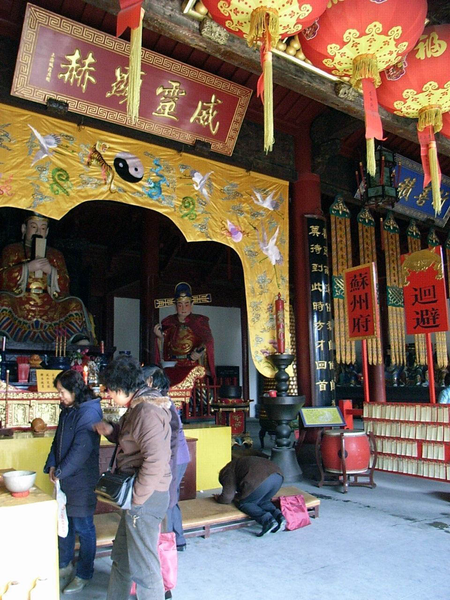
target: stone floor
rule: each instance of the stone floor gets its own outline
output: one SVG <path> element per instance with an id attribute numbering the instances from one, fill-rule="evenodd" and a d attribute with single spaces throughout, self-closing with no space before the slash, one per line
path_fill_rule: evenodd
<path id="1" fill-rule="evenodd" d="M 312 520 L 311 525 L 296 531 L 268 534 L 262 538 L 255 537 L 256 526 L 214 534 L 208 539 L 197 537 L 188 540 L 187 552 L 179 553 L 178 585 L 173 591 L 173 598 L 183 600 L 234 600 L 238 598 L 249 600 L 336 600 L 449 600 L 448 567 L 450 552 L 450 494 L 449 483 L 384 473 L 375 473 L 376 489 L 351 487 L 346 495 L 337 487 L 318 487 L 313 464 L 303 470 L 309 475 L 297 486 L 321 499 L 320 518 Z M 72 597 L 81 600 L 105 599 L 111 562 L 108 557 L 96 558 L 94 578 L 89 586 Z M 258 423 L 250 419 L 249 428 L 255 443 L 254 448 L 259 450 Z M 266 452 L 270 452 L 273 439 L 266 437 Z"/>

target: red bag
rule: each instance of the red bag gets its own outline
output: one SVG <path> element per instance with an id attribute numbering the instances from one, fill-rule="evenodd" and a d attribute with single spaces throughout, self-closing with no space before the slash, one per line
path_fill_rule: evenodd
<path id="1" fill-rule="evenodd" d="M 164 587 L 165 591 L 171 590 L 175 588 L 177 581 L 178 558 L 177 553 L 175 532 L 167 532 L 165 533 L 160 533 L 158 544 L 158 552 L 159 556 Z"/>
<path id="2" fill-rule="evenodd" d="M 178 559 L 175 534 L 174 532 L 168 532 L 166 533 L 160 533 L 158 543 L 158 551 L 164 588 L 165 591 L 171 590 L 175 588 L 177 581 L 177 559 Z M 130 593 L 132 595 L 136 595 L 136 585 L 133 581 Z"/>
<path id="3" fill-rule="evenodd" d="M 300 495 L 286 496 L 280 496 L 279 498 L 281 511 L 286 520 L 286 530 L 294 530 L 309 525 L 311 522 L 303 495 L 299 494 Z"/>

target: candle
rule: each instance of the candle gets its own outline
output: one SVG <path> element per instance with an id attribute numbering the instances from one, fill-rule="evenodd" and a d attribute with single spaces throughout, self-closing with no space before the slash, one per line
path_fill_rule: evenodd
<path id="1" fill-rule="evenodd" d="M 366 187 L 364 173 L 363 168 L 363 164 L 361 161 L 359 164 L 361 176 L 361 181 L 363 188 L 363 190 L 364 192 Z"/>
<path id="2" fill-rule="evenodd" d="M 83 368 L 83 377 L 85 385 L 88 385 L 88 367 L 86 364 Z"/>
<path id="3" fill-rule="evenodd" d="M 100 353 L 103 354 L 104 354 L 105 350 L 105 347 L 103 339 L 100 343 Z"/>
<path id="4" fill-rule="evenodd" d="M 283 354 L 285 351 L 285 331 L 284 308 L 284 302 L 279 293 L 278 297 L 275 302 L 276 324 L 277 349 L 278 353 Z"/>
<path id="5" fill-rule="evenodd" d="M 385 162 L 385 158 L 386 157 L 382 156 L 381 163 L 380 185 L 384 185 L 384 172 Z"/>
<path id="6" fill-rule="evenodd" d="M 362 196 L 360 186 L 360 182 L 359 175 L 358 171 L 355 171 L 357 186 L 357 192 L 360 198 L 362 198 Z"/>

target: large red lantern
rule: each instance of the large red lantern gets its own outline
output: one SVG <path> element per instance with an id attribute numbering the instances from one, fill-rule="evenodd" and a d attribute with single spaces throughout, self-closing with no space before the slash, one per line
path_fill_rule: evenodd
<path id="1" fill-rule="evenodd" d="M 444 113 L 442 119 L 443 123 L 442 124 L 442 128 L 440 133 L 444 135 L 445 137 L 450 138 L 450 113 Z"/>
<path id="2" fill-rule="evenodd" d="M 374 138 L 383 139 L 382 121 L 379 116 L 376 88 L 381 84 L 380 72 L 397 62 L 401 56 L 411 50 L 424 28 L 427 9 L 427 0 L 340 0 L 332 0 L 331 6 L 322 14 L 317 23 L 302 31 L 302 49 L 306 57 L 316 66 L 338 77 L 350 77 L 350 82 L 354 88 L 363 91 L 367 145 L 367 169 L 374 176 L 376 171 Z"/>
<path id="3" fill-rule="evenodd" d="M 247 40 L 248 45 L 252 46 L 261 43 L 261 61 L 263 72 L 258 83 L 257 92 L 264 104 L 264 148 L 266 152 L 271 150 L 274 142 L 273 121 L 272 76 L 272 47 L 276 45 L 279 40 L 299 33 L 303 27 L 309 27 L 325 10 L 328 0 L 202 0 L 212 19 L 232 33 Z"/>
<path id="4" fill-rule="evenodd" d="M 424 173 L 424 188 L 431 180 L 434 207 L 437 214 L 441 211 L 440 181 L 441 177 L 438 161 L 434 133 L 442 130 L 442 115 L 450 110 L 450 25 L 446 24 L 426 27 L 414 49 L 398 64 L 382 74 L 382 84 L 379 90 L 379 102 L 388 110 L 400 116 L 418 119 L 417 127 Z"/>

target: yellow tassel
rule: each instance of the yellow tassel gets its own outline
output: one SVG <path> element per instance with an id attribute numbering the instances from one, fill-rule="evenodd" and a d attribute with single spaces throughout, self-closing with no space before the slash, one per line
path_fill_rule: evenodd
<path id="1" fill-rule="evenodd" d="M 140 23 L 139 27 L 131 30 L 130 45 L 130 53 L 129 62 L 128 81 L 127 114 L 133 124 L 135 124 L 139 116 L 141 77 L 141 59 L 142 39 L 143 17 L 145 13 L 144 9 L 142 9 Z"/>
<path id="2" fill-rule="evenodd" d="M 274 143 L 273 101 L 273 85 L 272 52 L 266 52 L 264 58 L 263 68 L 264 86 L 264 150 L 266 154 L 271 151 Z"/>
<path id="3" fill-rule="evenodd" d="M 366 166 L 368 171 L 372 177 L 375 177 L 376 173 L 375 147 L 375 142 L 374 138 L 366 138 Z"/>
<path id="4" fill-rule="evenodd" d="M 442 115 L 442 111 L 440 107 L 436 105 L 429 105 L 419 110 L 418 117 L 418 123 L 417 127 L 419 131 L 423 131 L 426 127 L 432 125 L 435 133 L 441 131 L 443 124 Z"/>
<path id="5" fill-rule="evenodd" d="M 354 58 L 352 68 L 352 75 L 350 81 L 351 85 L 356 89 L 360 90 L 362 86 L 361 81 L 363 79 L 372 79 L 375 87 L 379 87 L 381 80 L 377 63 L 377 59 L 375 54 L 363 54 Z"/>
<path id="6" fill-rule="evenodd" d="M 440 214 L 442 207 L 442 202 L 440 190 L 439 172 L 438 165 L 438 158 L 437 153 L 436 142 L 434 141 L 429 143 L 428 150 L 428 156 L 430 165 L 430 169 L 432 190 L 432 203 L 435 211 L 435 215 Z"/>
<path id="7" fill-rule="evenodd" d="M 249 31 L 246 37 L 248 45 L 251 46 L 255 45 L 258 41 L 262 41 L 265 37 L 266 32 L 269 34 L 272 45 L 276 45 L 279 40 L 279 17 L 278 13 L 275 9 L 262 6 L 254 10 L 251 15 L 250 22 Z"/>

